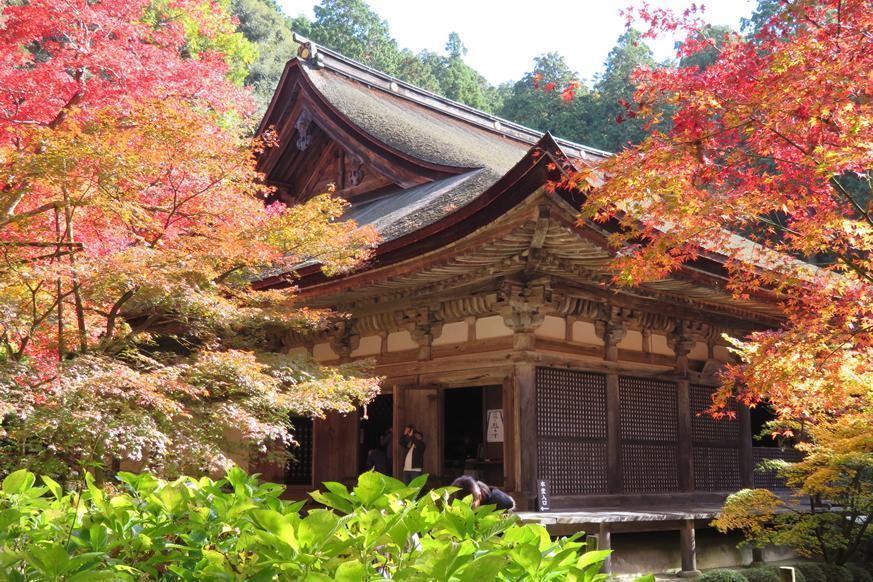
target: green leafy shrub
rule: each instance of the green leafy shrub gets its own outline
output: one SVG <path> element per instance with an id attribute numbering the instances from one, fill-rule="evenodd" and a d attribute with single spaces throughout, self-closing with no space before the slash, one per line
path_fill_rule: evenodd
<path id="1" fill-rule="evenodd" d="M 747 569 L 741 572 L 748 582 L 781 582 L 779 577 L 778 568 L 765 566 Z"/>
<path id="2" fill-rule="evenodd" d="M 810 562 L 802 562 L 794 565 L 795 569 L 802 572 L 807 582 L 831 582 L 822 564 Z"/>
<path id="3" fill-rule="evenodd" d="M 826 575 L 828 580 L 832 582 L 854 582 L 854 576 L 851 570 L 842 565 L 828 564 L 820 564 L 820 566 Z"/>
<path id="4" fill-rule="evenodd" d="M 695 579 L 700 582 L 748 582 L 745 576 L 739 572 L 732 570 L 713 570 L 706 573 Z"/>
<path id="5" fill-rule="evenodd" d="M 779 566 L 760 566 L 757 567 L 741 570 L 742 575 L 746 578 L 748 582 L 781 582 Z M 795 582 L 806 582 L 806 579 L 801 571 L 795 568 Z"/>
<path id="6" fill-rule="evenodd" d="M 873 574 L 872 576 L 869 570 L 862 565 L 855 563 L 850 563 L 845 565 L 853 575 L 853 582 L 873 582 Z"/>
<path id="7" fill-rule="evenodd" d="M 120 487 L 98 487 L 89 474 L 82 492 L 65 492 L 57 482 L 45 476 L 39 486 L 33 473 L 20 469 L 6 477 L 0 491 L 0 580 L 254 580 L 305 580 L 430 579 L 466 581 L 559 579 L 592 582 L 606 579 L 599 571 L 609 551 L 586 552 L 575 537 L 552 540 L 542 526 L 520 524 L 516 518 L 483 506 L 474 510 L 465 501 L 449 501 L 450 488 L 421 493 L 423 477 L 408 485 L 374 472 L 364 473 L 351 490 L 338 483 L 325 483 L 326 491 L 311 494 L 323 507 L 302 512 L 304 503 L 281 501 L 282 486 L 262 482 L 235 467 L 221 480 L 184 477 L 168 483 L 149 474 L 119 473 Z"/>

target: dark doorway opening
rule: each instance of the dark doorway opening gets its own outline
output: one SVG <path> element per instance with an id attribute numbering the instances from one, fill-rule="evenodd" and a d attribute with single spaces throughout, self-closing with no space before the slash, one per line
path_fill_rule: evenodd
<path id="1" fill-rule="evenodd" d="M 502 416 L 502 388 L 498 386 L 490 387 L 454 388 L 444 390 L 444 447 L 443 474 L 448 484 L 458 476 L 465 474 L 472 476 L 489 484 L 501 486 L 503 482 L 503 441 L 488 442 L 487 431 L 489 409 L 492 415 L 499 411 Z"/>
<path id="2" fill-rule="evenodd" d="M 773 438 L 770 434 L 770 430 L 766 430 L 768 423 L 776 419 L 776 415 L 771 406 L 765 403 L 761 403 L 750 409 L 750 420 L 753 442 L 753 446 L 758 447 L 778 447 L 782 444 L 779 439 Z"/>
<path id="3" fill-rule="evenodd" d="M 359 437 L 359 466 L 363 472 L 374 468 L 390 476 L 392 464 L 392 448 L 390 431 L 393 423 L 393 396 L 389 394 L 380 394 L 369 404 L 359 411 L 361 415 Z"/>

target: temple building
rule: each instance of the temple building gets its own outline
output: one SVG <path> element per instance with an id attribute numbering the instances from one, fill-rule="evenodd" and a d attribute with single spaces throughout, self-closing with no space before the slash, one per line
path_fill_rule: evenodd
<path id="1" fill-rule="evenodd" d="M 314 265 L 301 267 L 297 282 L 302 303 L 350 314 L 348 319 L 328 332 L 287 338 L 290 352 L 306 352 L 325 365 L 372 358 L 375 374 L 385 378 L 381 395 L 356 414 L 294 420 L 301 447 L 288 467 L 258 467 L 267 477 L 287 484 L 294 495 L 329 481 L 352 482 L 367 466 L 368 452 L 382 446 L 390 428 L 393 474 L 400 476 L 404 457 L 398 439 L 406 423 L 416 425 L 427 443 L 423 464 L 432 485 L 443 485 L 464 472 L 511 493 L 525 518 L 544 522 L 556 535 L 584 529 L 599 536 L 601 547 L 615 547 L 614 571 L 677 568 L 686 572 L 740 561 L 735 539 L 715 534 L 707 525 L 728 493 L 750 486 L 778 487 L 773 474 L 752 471 L 759 460 L 793 453 L 759 445 L 751 437 L 763 420 L 741 407 L 732 422 L 699 414 L 710 405 L 718 371 L 732 357 L 721 334 L 737 336 L 778 325 L 781 315 L 773 298 L 763 295 L 737 301 L 726 288 L 725 256 L 708 250 L 668 278 L 632 289 L 612 287 L 607 267 L 615 252 L 606 243 L 617 224 L 577 223 L 581 194 L 549 188 L 566 164 L 596 165 L 610 154 L 538 132 L 424 91 L 300 38 L 300 54 L 288 64 L 259 129 L 275 128 L 280 144 L 263 152 L 258 165 L 280 200 L 291 204 L 321 193 L 331 184 L 351 203 L 347 218 L 376 227 L 383 238 L 365 268 L 329 279 Z M 659 532 L 660 553 L 634 541 L 647 532 Z M 264 287 L 289 284 L 278 277 L 260 282 Z"/>

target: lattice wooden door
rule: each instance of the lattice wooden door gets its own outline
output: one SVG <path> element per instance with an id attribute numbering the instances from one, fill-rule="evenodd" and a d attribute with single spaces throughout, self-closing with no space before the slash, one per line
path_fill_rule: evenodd
<path id="1" fill-rule="evenodd" d="M 551 368 L 538 368 L 536 372 L 537 401 L 538 477 L 550 481 L 552 495 L 591 494 L 607 492 L 606 415 L 606 380 L 603 374 Z"/>
<path id="2" fill-rule="evenodd" d="M 620 448 L 623 490 L 627 493 L 652 493 L 677 491 L 679 487 L 678 474 L 678 417 L 677 388 L 675 383 L 656 379 L 621 376 L 619 380 L 620 432 L 621 444 Z"/>

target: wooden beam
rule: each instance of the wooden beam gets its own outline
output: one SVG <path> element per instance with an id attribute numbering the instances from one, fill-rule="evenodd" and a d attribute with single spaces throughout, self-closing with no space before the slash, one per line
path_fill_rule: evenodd
<path id="1" fill-rule="evenodd" d="M 611 532 L 609 524 L 605 523 L 600 523 L 598 529 L 597 540 L 598 550 L 612 550 L 611 539 Z M 602 572 L 606 574 L 612 574 L 612 564 L 611 555 L 605 559 Z"/>
<path id="2" fill-rule="evenodd" d="M 681 570 L 679 573 L 679 577 L 696 577 L 702 573 L 697 569 L 696 550 L 696 540 L 694 523 L 694 519 L 685 519 L 680 532 Z"/>
<path id="3" fill-rule="evenodd" d="M 611 494 L 617 494 L 623 492 L 620 446 L 621 448 L 619 384 L 618 374 L 613 371 L 606 374 L 607 394 L 607 491 Z"/>
<path id="4" fill-rule="evenodd" d="M 691 441 L 692 443 L 689 382 L 686 378 L 676 382 L 677 389 L 678 419 L 678 476 L 680 491 L 694 491 L 694 473 Z"/>
<path id="5" fill-rule="evenodd" d="M 752 431 L 751 424 L 750 411 L 748 407 L 738 403 L 738 409 L 740 440 L 740 461 L 741 483 L 744 488 L 754 488 L 754 471 Z"/>
<path id="6" fill-rule="evenodd" d="M 516 396 L 514 390 L 514 385 L 511 377 L 507 375 L 502 384 L 502 391 L 504 426 L 503 460 L 504 470 L 504 480 L 503 487 L 508 491 L 516 491 L 519 485 L 516 480 L 517 450 L 517 444 L 515 438 L 516 433 L 515 404 Z"/>
<path id="7" fill-rule="evenodd" d="M 518 444 L 519 450 L 518 460 L 519 464 L 519 488 L 524 494 L 526 498 L 534 498 L 536 489 L 537 471 L 537 427 L 536 404 L 536 371 L 533 364 L 525 362 L 520 362 L 515 365 L 513 378 L 517 400 L 516 404 L 519 440 Z"/>

